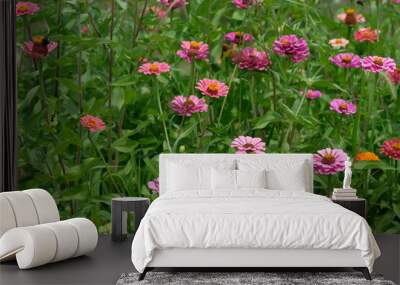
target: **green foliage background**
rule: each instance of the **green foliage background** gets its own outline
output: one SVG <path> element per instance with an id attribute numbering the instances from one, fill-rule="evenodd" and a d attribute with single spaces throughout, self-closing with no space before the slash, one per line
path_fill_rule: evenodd
<path id="1" fill-rule="evenodd" d="M 155 197 L 146 187 L 146 182 L 158 176 L 157 154 L 168 151 L 155 96 L 158 88 L 160 93 L 169 135 L 174 152 L 235 152 L 229 146 L 232 140 L 240 134 L 261 137 L 266 143 L 268 152 L 290 152 L 313 153 L 322 148 L 330 147 L 343 148 L 352 158 L 359 149 L 379 153 L 379 147 L 384 140 L 399 136 L 400 124 L 399 88 L 389 83 L 385 75 L 376 76 L 359 70 L 346 71 L 331 64 L 327 58 L 339 52 L 327 45 L 330 38 L 346 37 L 352 41 L 345 50 L 362 55 L 377 55 L 393 57 L 399 63 L 400 29 L 400 6 L 386 1 L 365 1 L 360 5 L 353 1 L 283 0 L 264 0 L 261 5 L 245 10 L 238 9 L 228 0 L 190 0 L 186 9 L 174 10 L 164 19 L 160 19 L 153 13 L 147 11 L 149 6 L 160 6 L 156 0 L 40 0 L 41 11 L 33 16 L 19 17 L 17 33 L 19 48 L 29 37 L 29 33 L 49 35 L 50 39 L 59 43 L 59 48 L 47 58 L 33 64 L 32 60 L 21 51 L 18 58 L 19 118 L 19 188 L 41 187 L 49 190 L 56 199 L 63 217 L 85 216 L 91 219 L 105 232 L 110 221 L 110 197 L 121 195 Z M 353 184 L 359 191 L 359 196 L 368 198 L 368 219 L 375 232 L 400 233 L 400 187 L 396 161 L 381 156 L 381 162 L 359 162 L 355 164 Z M 217 120 L 223 99 L 206 98 L 211 110 L 183 121 L 169 109 L 169 103 L 175 95 L 190 95 L 193 82 L 203 78 L 218 79 L 227 83 L 233 78 L 221 122 Z M 229 58 L 221 57 L 224 34 L 231 31 L 248 32 L 255 37 L 254 47 L 268 51 L 272 62 L 271 70 L 263 72 L 238 71 L 233 77 L 234 66 Z M 302 63 L 294 64 L 271 53 L 272 41 L 284 34 L 295 34 L 306 39 L 310 48 L 310 58 Z M 336 20 L 336 14 L 349 7 L 354 7 L 367 18 L 366 25 L 381 30 L 378 43 L 355 43 L 351 36 L 356 28 L 350 29 Z M 201 40 L 209 44 L 210 61 L 195 63 L 195 79 L 190 71 L 190 65 L 175 55 L 182 40 Z M 104 162 L 88 140 L 87 131 L 80 128 L 79 119 L 84 113 L 102 117 L 107 126 L 105 131 L 93 135 L 93 140 L 104 157 Z M 154 78 L 136 72 L 143 58 L 168 62 L 172 68 L 172 72 Z M 344 117 L 329 110 L 329 101 L 334 98 L 355 99 L 359 109 L 355 116 Z M 315 176 L 316 193 L 328 195 L 332 187 L 340 185 L 341 175 Z M 322 90 L 323 95 L 320 99 L 308 102 L 298 93 L 309 88 Z M 80 31 L 85 25 L 89 28 L 88 34 Z M 251 98 L 255 100 L 256 109 L 252 111 Z M 272 103 L 274 95 L 277 99 L 275 110 Z"/>

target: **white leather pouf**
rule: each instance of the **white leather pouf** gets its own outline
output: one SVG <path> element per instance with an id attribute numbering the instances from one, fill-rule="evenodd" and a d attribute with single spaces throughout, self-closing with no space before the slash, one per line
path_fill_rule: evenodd
<path id="1" fill-rule="evenodd" d="M 55 201 L 47 191 L 40 189 L 30 189 L 30 190 L 0 193 L 0 261 L 10 260 L 16 258 L 18 265 L 20 269 L 26 269 L 78 256 L 83 255 L 95 249 L 98 239 L 98 235 L 96 227 L 90 220 L 83 218 L 75 218 L 63 221 L 59 221 L 59 214 Z"/>

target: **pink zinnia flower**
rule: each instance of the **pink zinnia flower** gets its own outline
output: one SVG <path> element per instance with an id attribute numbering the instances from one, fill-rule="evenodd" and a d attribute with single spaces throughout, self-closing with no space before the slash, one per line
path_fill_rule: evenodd
<path id="1" fill-rule="evenodd" d="M 300 62 L 306 60 L 309 55 L 309 51 L 307 42 L 303 38 L 299 38 L 295 35 L 285 35 L 274 41 L 273 51 L 277 54 L 283 56 L 288 56 L 294 63 Z"/>
<path id="2" fill-rule="evenodd" d="M 188 62 L 191 62 L 193 58 L 197 60 L 207 60 L 208 54 L 208 44 L 202 42 L 194 41 L 183 41 L 181 44 L 181 50 L 178 50 L 176 54 L 180 57 Z"/>
<path id="3" fill-rule="evenodd" d="M 348 156 L 344 151 L 340 149 L 335 149 L 327 148 L 318 151 L 313 157 L 314 169 L 316 173 L 326 175 L 330 175 L 335 174 L 344 170 L 345 168 L 345 161 L 347 160 Z"/>
<path id="4" fill-rule="evenodd" d="M 150 9 L 150 11 L 156 15 L 159 19 L 164 19 L 167 15 L 167 10 L 165 10 L 159 7 L 155 6 L 151 6 Z"/>
<path id="5" fill-rule="evenodd" d="M 345 48 L 348 45 L 349 41 L 347 39 L 343 38 L 335 38 L 330 40 L 329 39 L 329 44 L 335 49 Z"/>
<path id="6" fill-rule="evenodd" d="M 229 87 L 224 83 L 220 81 L 211 79 L 203 79 L 196 83 L 196 89 L 198 89 L 203 95 L 215 98 L 227 96 L 227 95 L 229 91 Z"/>
<path id="7" fill-rule="evenodd" d="M 355 104 L 352 103 L 348 101 L 341 99 L 333 99 L 330 103 L 330 110 L 331 110 L 344 115 L 350 115 L 355 114 L 357 109 Z"/>
<path id="8" fill-rule="evenodd" d="M 233 43 L 239 44 L 245 42 L 252 42 L 254 39 L 252 35 L 247 33 L 239 32 L 230 32 L 226 34 L 225 34 L 224 38 L 229 41 Z"/>
<path id="9" fill-rule="evenodd" d="M 155 193 L 159 193 L 159 177 L 158 177 L 153 180 L 152 180 L 147 183 L 147 187 Z"/>
<path id="10" fill-rule="evenodd" d="M 183 7 L 187 4 L 186 0 L 159 0 L 160 3 L 168 8 L 173 9 L 175 9 Z"/>
<path id="11" fill-rule="evenodd" d="M 348 8 L 350 9 L 346 9 L 346 11 L 337 15 L 337 19 L 343 23 L 350 26 L 360 23 L 364 23 L 365 21 L 365 19 L 363 15 L 356 12 L 356 10 L 354 9 Z"/>
<path id="12" fill-rule="evenodd" d="M 389 77 L 389 78 L 393 84 L 398 85 L 396 84 L 400 84 L 400 69 L 398 68 L 397 68 L 392 71 L 387 72 L 387 73 Z"/>
<path id="13" fill-rule="evenodd" d="M 24 47 L 23 49 L 26 54 L 35 59 L 41 59 L 47 57 L 53 50 L 57 48 L 57 43 L 55 42 L 50 42 L 46 37 L 42 36 L 34 36 L 32 40 L 24 43 Z"/>
<path id="14" fill-rule="evenodd" d="M 377 41 L 378 40 L 379 32 L 378 30 L 374 30 L 370 28 L 362 28 L 357 31 L 356 31 L 354 35 L 354 39 L 359 42 L 366 42 L 364 41 L 370 42 L 372 43 Z"/>
<path id="15" fill-rule="evenodd" d="M 105 129 L 105 125 L 104 121 L 100 118 L 95 116 L 89 115 L 85 115 L 80 118 L 80 123 L 82 127 L 86 128 L 91 132 L 97 132 L 101 131 Z"/>
<path id="16" fill-rule="evenodd" d="M 384 141 L 384 142 L 381 147 L 381 153 L 382 153 L 390 158 L 397 160 L 400 160 L 400 138 L 394 138 Z"/>
<path id="17" fill-rule="evenodd" d="M 257 4 L 258 2 L 258 0 L 232 0 L 232 2 L 237 8 L 242 9 L 246 9 L 253 5 Z"/>
<path id="18" fill-rule="evenodd" d="M 188 97 L 180 96 L 175 96 L 174 98 L 171 102 L 171 108 L 180 115 L 188 117 L 192 116 L 193 113 L 202 112 L 207 112 L 208 108 L 208 106 L 205 101 L 205 100 L 201 98 L 201 99 L 196 96 L 192 95 Z"/>
<path id="19" fill-rule="evenodd" d="M 361 66 L 361 58 L 357 55 L 350 53 L 341 53 L 329 58 L 330 61 L 334 64 L 340 67 L 345 68 L 360 68 Z"/>
<path id="20" fill-rule="evenodd" d="M 32 15 L 39 11 L 40 9 L 39 5 L 35 3 L 29 2 L 18 2 L 16 5 L 16 14 L 17 16 L 28 15 Z"/>
<path id="21" fill-rule="evenodd" d="M 81 34 L 88 34 L 90 31 L 89 27 L 87 25 L 83 25 L 85 26 L 82 26 L 80 30 Z"/>
<path id="22" fill-rule="evenodd" d="M 235 64 L 238 64 L 240 69 L 255 70 L 262 71 L 266 69 L 270 64 L 271 66 L 271 62 L 267 53 L 263 51 L 259 51 L 255 48 L 249 47 L 247 47 L 238 52 L 234 53 L 232 59 Z"/>
<path id="23" fill-rule="evenodd" d="M 306 98 L 309 99 L 313 100 L 321 97 L 322 95 L 320 91 L 319 90 L 315 90 L 309 89 L 305 95 Z M 303 94 L 304 96 L 304 91 Z"/>
<path id="24" fill-rule="evenodd" d="M 255 138 L 248 136 L 240 136 L 236 138 L 235 138 L 231 144 L 231 147 L 236 149 L 236 153 L 239 154 L 254 153 L 258 154 L 260 153 L 264 153 L 265 149 L 265 143 L 260 139 L 262 138 Z"/>
<path id="25" fill-rule="evenodd" d="M 151 63 L 145 63 L 140 66 L 138 70 L 141 73 L 148 75 L 158 75 L 162 73 L 165 73 L 170 71 L 170 67 L 167 63 L 163 62 L 153 62 Z"/>
<path id="26" fill-rule="evenodd" d="M 395 61 L 391 58 L 387 57 L 373 56 L 369 56 L 362 58 L 361 63 L 363 69 L 367 71 L 375 73 L 384 72 L 392 72 L 396 69 L 396 65 Z"/>

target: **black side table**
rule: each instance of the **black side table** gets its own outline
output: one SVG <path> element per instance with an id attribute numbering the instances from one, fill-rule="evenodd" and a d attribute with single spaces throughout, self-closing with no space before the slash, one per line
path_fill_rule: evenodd
<path id="1" fill-rule="evenodd" d="M 336 199 L 332 199 L 333 202 L 340 205 L 345 208 L 356 213 L 364 218 L 366 218 L 366 200 L 362 198 L 354 198 L 345 200 Z"/>
<path id="2" fill-rule="evenodd" d="M 119 198 L 112 198 L 112 241 L 122 241 L 126 239 L 127 231 L 127 212 L 134 212 L 135 226 L 134 233 L 135 233 L 150 204 L 150 200 L 148 198 L 136 197 L 123 197 Z"/>

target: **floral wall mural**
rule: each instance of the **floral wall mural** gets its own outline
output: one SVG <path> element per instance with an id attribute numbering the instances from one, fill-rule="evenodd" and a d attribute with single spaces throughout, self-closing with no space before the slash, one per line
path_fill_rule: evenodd
<path id="1" fill-rule="evenodd" d="M 158 197 L 158 154 L 164 152 L 189 153 L 313 153 L 315 168 L 315 192 L 328 196 L 334 187 L 340 187 L 346 158 L 353 159 L 353 187 L 358 188 L 358 195 L 368 200 L 368 221 L 376 232 L 400 233 L 400 178 L 398 162 L 400 158 L 400 102 L 399 93 L 400 71 L 396 66 L 400 61 L 399 1 L 239 0 L 100 0 L 39 0 L 17 3 L 19 130 L 19 188 L 40 187 L 48 189 L 57 200 L 63 216 L 84 215 L 95 221 L 101 231 L 109 231 L 111 197 L 120 195 Z"/>

